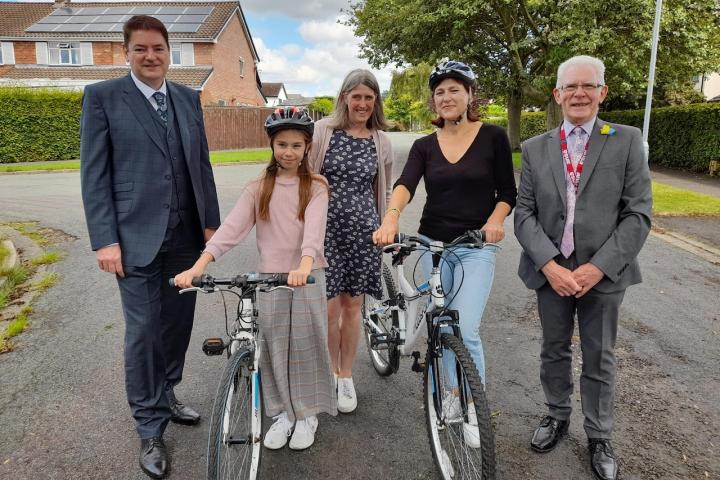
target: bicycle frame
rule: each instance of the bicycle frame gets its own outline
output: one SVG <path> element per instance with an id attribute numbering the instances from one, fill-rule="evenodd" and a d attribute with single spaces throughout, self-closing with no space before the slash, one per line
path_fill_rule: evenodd
<path id="1" fill-rule="evenodd" d="M 433 317 L 439 312 L 457 319 L 455 311 L 445 309 L 446 297 L 441 284 L 440 266 L 441 254 L 444 249 L 443 242 L 434 241 L 430 243 L 430 252 L 433 256 L 433 268 L 429 280 L 416 288 L 412 286 L 405 276 L 404 267 L 404 257 L 393 262 L 399 289 L 396 305 L 381 306 L 370 313 L 384 314 L 391 313 L 397 314 L 399 343 L 398 350 L 402 356 L 410 356 L 417 341 L 422 331 L 421 326 L 423 321 Z M 368 317 L 368 323 L 377 333 L 382 333 L 381 329 Z M 452 320 L 443 324 L 452 326 L 458 322 Z M 459 329 L 454 328 L 455 334 L 459 336 Z M 429 295 L 431 299 L 429 303 L 425 297 Z M 428 329 L 428 334 L 433 333 Z"/>

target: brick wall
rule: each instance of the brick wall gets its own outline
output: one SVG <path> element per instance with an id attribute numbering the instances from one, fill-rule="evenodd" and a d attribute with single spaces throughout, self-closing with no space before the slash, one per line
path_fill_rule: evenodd
<path id="1" fill-rule="evenodd" d="M 263 106 L 264 102 L 258 90 L 255 75 L 255 67 L 251 49 L 244 33 L 239 17 L 235 14 L 220 36 L 216 44 L 195 44 L 195 64 L 200 65 L 212 65 L 214 70 L 201 95 L 202 104 L 217 103 L 222 100 L 228 105 L 240 105 Z M 240 76 L 240 56 L 245 60 L 243 76 Z"/>
<path id="2" fill-rule="evenodd" d="M 113 46 L 112 42 L 93 42 L 93 61 L 94 65 L 113 65 Z"/>
<path id="3" fill-rule="evenodd" d="M 15 60 L 16 64 L 36 64 L 37 62 L 35 42 L 14 42 L 14 48 Z"/>

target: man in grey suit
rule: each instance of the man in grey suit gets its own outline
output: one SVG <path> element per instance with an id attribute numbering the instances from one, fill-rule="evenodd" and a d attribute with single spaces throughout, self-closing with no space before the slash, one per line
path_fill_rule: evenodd
<path id="1" fill-rule="evenodd" d="M 536 290 L 539 314 L 543 333 L 540 377 L 549 411 L 533 434 L 530 447 L 539 452 L 549 452 L 568 429 L 573 389 L 571 339 L 577 314 L 583 360 L 580 387 L 585 429 L 589 442 L 591 468 L 597 478 L 616 479 L 618 466 L 610 441 L 613 424 L 613 410 L 616 363 L 614 354 L 619 310 L 626 288 L 641 281 L 637 257 L 650 230 L 652 200 L 650 179 L 640 131 L 634 127 L 608 124 L 597 117 L 600 104 L 607 95 L 603 62 L 593 57 L 579 56 L 560 64 L 554 96 L 563 111 L 564 121 L 560 127 L 526 141 L 522 146 L 522 172 L 514 219 L 516 235 L 523 249 L 518 273 L 527 287 Z"/>
<path id="2" fill-rule="evenodd" d="M 199 414 L 175 398 L 174 387 L 181 381 L 185 356 L 192 330 L 195 302 L 194 294 L 181 295 L 167 284 L 168 279 L 192 266 L 204 244 L 220 224 L 218 204 L 198 92 L 165 80 L 170 61 L 167 29 L 159 20 L 148 16 L 134 16 L 124 24 L 124 49 L 132 71 L 128 76 L 91 85 L 85 88 L 81 121 L 81 174 L 82 194 L 90 240 L 100 269 L 116 275 L 120 291 L 126 326 L 124 352 L 127 397 L 141 441 L 140 467 L 151 478 L 163 478 L 169 473 L 169 462 L 162 436 L 169 421 L 184 424 L 198 424 Z"/>

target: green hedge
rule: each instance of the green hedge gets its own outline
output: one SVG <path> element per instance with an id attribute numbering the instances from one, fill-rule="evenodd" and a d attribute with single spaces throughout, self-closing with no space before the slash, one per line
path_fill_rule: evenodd
<path id="1" fill-rule="evenodd" d="M 520 139 L 523 141 L 545 132 L 546 130 L 546 116 L 545 112 L 521 112 Z M 483 120 L 487 123 L 501 126 L 506 129 L 508 122 L 506 117 L 490 117 Z"/>
<path id="2" fill-rule="evenodd" d="M 710 160 L 720 160 L 720 103 L 703 103 L 652 109 L 648 142 L 650 146 L 650 162 L 655 165 L 684 170 L 704 173 L 708 172 Z M 520 135 L 522 141 L 545 132 L 545 112 L 522 112 Z M 600 112 L 599 117 L 610 123 L 632 125 L 642 129 L 644 114 L 644 110 Z M 507 128 L 507 119 L 503 117 L 492 117 L 484 120 L 488 123 L 496 124 Z"/>
<path id="3" fill-rule="evenodd" d="M 720 160 L 720 103 L 703 103 L 654 109 L 651 113 L 648 140 L 650 148 L 650 162 L 655 165 L 704 173 L 708 173 L 710 160 Z M 601 112 L 600 117 L 610 123 L 626 124 L 642 128 L 644 115 L 644 110 Z"/>
<path id="4" fill-rule="evenodd" d="M 10 87 L 2 87 L 0 91 L 0 163 L 78 159 L 80 150 L 79 131 L 82 93 L 45 89 L 34 89 Z"/>

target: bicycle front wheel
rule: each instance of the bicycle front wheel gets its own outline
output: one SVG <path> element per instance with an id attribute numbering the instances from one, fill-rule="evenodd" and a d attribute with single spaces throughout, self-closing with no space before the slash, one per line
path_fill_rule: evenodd
<path id="1" fill-rule="evenodd" d="M 384 297 L 379 301 L 368 295 L 364 296 L 361 315 L 362 315 L 363 326 L 367 349 L 374 369 L 381 376 L 387 376 L 398 371 L 400 354 L 397 343 L 397 329 L 399 324 L 397 311 L 393 310 L 387 311 L 387 302 L 397 297 L 397 289 L 390 269 L 383 261 L 381 279 L 383 287 Z"/>
<path id="2" fill-rule="evenodd" d="M 450 334 L 440 334 L 441 356 L 435 356 L 428 350 L 424 375 L 424 401 L 426 413 L 426 424 L 436 465 L 445 480 L 476 479 L 495 479 L 495 446 L 489 411 L 483 386 L 475 364 L 465 346 L 459 338 Z"/>
<path id="3" fill-rule="evenodd" d="M 255 480 L 258 476 L 262 447 L 262 434 L 261 387 L 259 371 L 254 361 L 254 350 L 245 347 L 232 355 L 225 367 L 216 395 L 212 413 L 208 445 L 207 480 Z"/>

